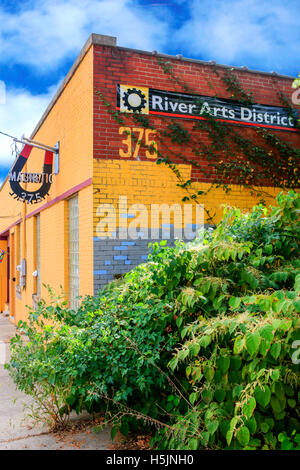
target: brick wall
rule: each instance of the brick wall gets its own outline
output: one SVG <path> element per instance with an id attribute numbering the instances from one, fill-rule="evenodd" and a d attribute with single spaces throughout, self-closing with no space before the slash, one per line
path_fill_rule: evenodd
<path id="1" fill-rule="evenodd" d="M 149 238 L 141 240 L 118 240 L 119 224 L 129 226 L 131 216 L 121 219 L 118 206 L 120 196 L 126 195 L 128 207 L 133 204 L 142 203 L 149 209 L 151 204 L 182 204 L 182 199 L 186 194 L 177 184 L 177 180 L 172 171 L 164 165 L 157 165 L 153 159 L 146 157 L 145 149 L 141 148 L 134 158 L 134 146 L 132 150 L 132 156 L 123 158 L 120 149 L 127 149 L 121 141 L 126 140 L 126 134 L 120 131 L 121 124 L 117 123 L 108 112 L 98 95 L 94 92 L 94 231 L 94 292 L 117 274 L 123 274 L 139 263 L 144 261 L 147 256 L 149 242 L 154 241 Z M 179 86 L 173 83 L 163 71 L 155 55 L 121 48 L 94 45 L 94 88 L 102 93 L 106 101 L 116 107 L 116 85 L 121 84 L 182 92 Z M 221 67 L 217 68 L 219 76 L 215 74 L 211 65 L 168 58 L 176 75 L 182 78 L 193 90 L 194 94 L 232 98 L 221 79 L 226 70 Z M 244 88 L 252 92 L 254 102 L 282 107 L 278 92 L 281 91 L 290 97 L 292 80 L 272 75 L 241 70 L 235 72 Z M 215 188 L 200 200 L 215 215 L 214 222 L 218 222 L 221 217 L 223 203 L 235 204 L 244 209 L 250 209 L 257 201 L 254 194 L 231 181 L 231 191 L 228 195 L 220 188 Z M 212 180 L 207 161 L 197 159 L 202 168 L 191 165 L 183 165 L 182 160 L 178 160 L 184 179 L 192 179 L 194 190 L 207 190 Z M 111 204 L 116 208 L 117 234 L 99 232 L 99 224 L 103 215 L 98 209 L 101 204 Z M 299 134 L 276 131 L 277 134 L 300 148 Z M 162 129 L 166 126 L 167 118 L 148 116 L 154 128 Z M 269 201 L 273 202 L 274 198 L 278 192 L 277 188 L 263 187 L 270 195 Z M 244 127 L 239 129 L 243 136 L 253 137 L 253 129 Z M 210 144 L 209 136 L 203 130 L 200 136 L 203 143 Z M 129 123 L 124 125 L 132 129 L 139 126 L 131 121 L 129 116 Z M 182 147 L 172 144 L 173 153 L 182 151 Z M 184 122 L 184 126 L 190 130 L 194 122 Z M 160 237 L 165 239 L 163 227 L 160 226 Z M 186 156 L 192 160 L 196 156 L 187 152 Z M 173 243 L 174 238 L 171 232 L 169 243 Z M 135 129 L 135 135 L 140 139 L 139 131 Z M 170 224 L 175 223 L 171 214 Z M 141 134 L 144 140 L 146 134 Z M 111 235 L 117 236 L 116 240 Z"/>

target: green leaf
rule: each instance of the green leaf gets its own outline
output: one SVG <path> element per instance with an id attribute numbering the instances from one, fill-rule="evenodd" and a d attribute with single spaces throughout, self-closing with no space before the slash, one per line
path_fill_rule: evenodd
<path id="1" fill-rule="evenodd" d="M 295 408 L 297 404 L 296 400 L 292 399 L 288 399 L 287 401 L 289 406 L 292 408 Z"/>
<path id="2" fill-rule="evenodd" d="M 293 448 L 293 442 L 287 439 L 281 444 L 281 450 L 292 450 Z"/>
<path id="3" fill-rule="evenodd" d="M 280 354 L 281 350 L 281 344 L 279 343 L 273 343 L 270 352 L 271 356 L 276 360 L 277 360 Z"/>
<path id="4" fill-rule="evenodd" d="M 215 372 L 214 368 L 210 366 L 205 366 L 204 371 L 204 375 L 206 379 L 210 382 L 211 382 L 214 376 Z"/>
<path id="5" fill-rule="evenodd" d="M 295 276 L 294 290 L 297 292 L 299 292 L 300 290 L 300 274 L 297 274 L 296 278 Z"/>
<path id="6" fill-rule="evenodd" d="M 278 441 L 281 442 L 282 442 L 287 439 L 287 436 L 285 432 L 282 432 L 278 434 Z"/>
<path id="7" fill-rule="evenodd" d="M 189 400 L 192 405 L 194 404 L 198 397 L 198 393 L 196 392 L 192 392 L 189 396 Z"/>
<path id="8" fill-rule="evenodd" d="M 252 356 L 253 356 L 258 352 L 261 339 L 261 336 L 256 332 L 254 333 L 247 333 L 246 336 L 246 346 L 248 353 Z"/>
<path id="9" fill-rule="evenodd" d="M 218 421 L 212 421 L 208 424 L 207 429 L 211 436 L 212 435 L 216 432 L 217 428 L 218 430 L 219 423 Z"/>
<path id="10" fill-rule="evenodd" d="M 188 331 L 188 327 L 186 327 L 182 329 L 180 335 L 181 333 L 181 337 L 183 340 L 186 335 Z"/>
<path id="11" fill-rule="evenodd" d="M 269 429 L 269 425 L 265 422 L 263 422 L 260 424 L 261 430 L 263 433 L 267 433 Z"/>
<path id="12" fill-rule="evenodd" d="M 127 422 L 127 421 L 124 423 L 123 423 L 120 429 L 121 434 L 124 434 L 122 435 L 127 436 L 129 432 L 130 428 L 129 430 L 129 426 Z"/>
<path id="13" fill-rule="evenodd" d="M 263 338 L 262 338 L 259 349 L 260 354 L 263 356 L 265 356 L 269 350 L 271 345 L 270 341 L 268 341 Z"/>
<path id="14" fill-rule="evenodd" d="M 191 343 L 193 344 L 189 345 L 189 349 L 192 356 L 197 356 L 200 350 L 200 345 L 196 343 Z"/>
<path id="15" fill-rule="evenodd" d="M 271 395 L 271 391 L 268 385 L 265 385 L 264 388 L 257 386 L 254 392 L 255 399 L 256 399 L 260 406 L 261 406 L 264 408 L 270 403 Z"/>
<path id="16" fill-rule="evenodd" d="M 178 359 L 177 357 L 173 357 L 169 363 L 169 368 L 173 371 L 174 371 L 178 364 Z"/>
<path id="17" fill-rule="evenodd" d="M 286 331 L 290 329 L 292 325 L 292 320 L 290 319 L 283 319 L 285 320 L 281 320 L 280 326 L 279 328 L 284 331 Z"/>
<path id="18" fill-rule="evenodd" d="M 189 350 L 188 348 L 184 348 L 186 349 L 182 349 L 178 354 L 178 357 L 180 360 L 184 360 L 188 355 L 189 354 Z"/>
<path id="19" fill-rule="evenodd" d="M 176 408 L 179 404 L 180 402 L 180 397 L 176 396 L 173 401 L 173 402 Z"/>
<path id="20" fill-rule="evenodd" d="M 297 313 L 300 313 L 300 300 L 296 300 L 294 301 L 293 302 L 293 306 L 294 306 Z"/>
<path id="21" fill-rule="evenodd" d="M 189 440 L 189 445 L 188 443 L 189 450 L 197 450 L 199 445 L 198 439 L 194 438 L 193 438 Z"/>
<path id="22" fill-rule="evenodd" d="M 259 334 L 265 339 L 269 341 L 272 341 L 274 336 L 273 332 L 273 328 L 272 325 L 266 325 L 261 329 L 259 330 Z"/>
<path id="23" fill-rule="evenodd" d="M 202 347 L 205 348 L 211 343 L 211 336 L 207 335 L 205 335 L 201 337 L 198 344 Z"/>
<path id="24" fill-rule="evenodd" d="M 257 426 L 256 420 L 254 416 L 252 416 L 252 417 L 245 422 L 245 423 L 248 428 L 250 432 L 250 434 L 254 434 L 256 432 Z"/>
<path id="25" fill-rule="evenodd" d="M 241 367 L 242 361 L 240 357 L 231 357 L 230 360 L 230 369 L 233 371 L 237 371 Z"/>
<path id="26" fill-rule="evenodd" d="M 223 402 L 226 396 L 226 391 L 223 389 L 217 389 L 215 392 L 215 398 L 219 403 Z"/>
<path id="27" fill-rule="evenodd" d="M 279 398 L 275 396 L 272 396 L 270 401 L 273 411 L 275 415 L 280 415 L 284 408 L 284 403 L 279 400 Z"/>
<path id="28" fill-rule="evenodd" d="M 230 427 L 229 429 L 233 431 L 234 431 L 239 418 L 236 416 L 235 416 L 231 419 L 230 423 Z"/>
<path id="29" fill-rule="evenodd" d="M 209 441 L 210 435 L 208 432 L 201 432 L 200 437 L 201 444 L 206 447 L 207 446 Z"/>
<path id="30" fill-rule="evenodd" d="M 256 289 L 258 286 L 259 282 L 258 280 L 251 271 L 243 270 L 241 274 L 241 279 L 249 284 L 249 285 L 252 289 Z"/>
<path id="31" fill-rule="evenodd" d="M 232 439 L 233 435 L 233 431 L 229 429 L 226 434 L 226 439 L 228 446 L 230 446 Z"/>
<path id="32" fill-rule="evenodd" d="M 272 326 L 275 331 L 280 327 L 281 321 L 280 319 L 275 319 L 274 321 L 273 319 Z"/>
<path id="33" fill-rule="evenodd" d="M 234 343 L 234 345 L 233 350 L 234 354 L 239 354 L 243 349 L 245 345 L 245 338 L 240 336 L 238 337 L 237 337 Z"/>
<path id="34" fill-rule="evenodd" d="M 270 310 L 272 306 L 272 297 L 270 296 L 265 296 L 265 297 L 260 299 L 258 303 L 262 311 L 266 312 L 270 311 Z"/>
<path id="35" fill-rule="evenodd" d="M 246 426 L 242 426 L 237 432 L 237 434 L 236 436 L 239 443 L 244 447 L 249 443 L 250 438 L 250 434 L 249 430 Z"/>
<path id="36" fill-rule="evenodd" d="M 230 359 L 229 357 L 222 356 L 218 358 L 216 362 L 217 366 L 217 368 L 222 372 L 220 373 L 224 374 L 228 371 L 230 364 Z"/>
<path id="37" fill-rule="evenodd" d="M 118 426 L 114 426 L 113 428 L 112 426 L 111 433 L 111 440 L 114 440 L 117 433 L 119 429 L 119 427 Z"/>
<path id="38" fill-rule="evenodd" d="M 201 367 L 197 367 L 199 368 L 194 368 L 193 375 L 193 377 L 195 381 L 199 381 L 201 380 L 203 376 Z"/>
<path id="39" fill-rule="evenodd" d="M 254 397 L 251 397 L 243 407 L 243 412 L 247 418 L 251 418 L 252 415 L 256 406 L 256 401 Z"/>
<path id="40" fill-rule="evenodd" d="M 269 245 L 265 245 L 264 250 L 265 248 L 265 252 L 269 255 L 271 255 L 273 251 L 273 247 L 272 244 L 267 244 Z"/>
<path id="41" fill-rule="evenodd" d="M 238 297 L 231 297 L 229 300 L 229 306 L 234 309 L 238 309 L 240 305 L 242 299 Z"/>
<path id="42" fill-rule="evenodd" d="M 205 403 L 210 403 L 212 401 L 214 393 L 213 391 L 209 389 L 204 389 L 206 390 L 203 390 L 202 394 L 202 398 Z"/>
<path id="43" fill-rule="evenodd" d="M 280 376 L 280 371 L 277 369 L 273 370 L 272 369 L 271 376 L 274 381 L 278 381 L 278 380 Z"/>
<path id="44" fill-rule="evenodd" d="M 190 365 L 189 364 L 186 368 L 186 376 L 188 379 L 189 375 L 190 377 L 191 371 L 192 370 Z"/>
<path id="45" fill-rule="evenodd" d="M 233 390 L 232 394 L 233 398 L 238 398 L 244 387 L 242 386 L 244 385 L 236 385 L 233 389 Z"/>

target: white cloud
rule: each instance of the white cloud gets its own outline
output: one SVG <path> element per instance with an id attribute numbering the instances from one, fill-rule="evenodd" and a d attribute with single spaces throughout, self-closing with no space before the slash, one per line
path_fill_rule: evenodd
<path id="1" fill-rule="evenodd" d="M 1 105 L 0 106 L 0 130 L 6 133 L 19 138 L 24 134 L 28 138 L 41 117 L 52 97 L 57 86 L 50 88 L 45 94 L 39 95 L 33 95 L 28 91 L 21 89 L 10 89 L 6 90 L 6 103 Z M 11 149 L 12 140 L 0 134 L 0 166 L 10 167 L 14 160 Z"/>
<path id="2" fill-rule="evenodd" d="M 299 0 L 291 0 L 287 3 L 280 0 L 274 0 L 270 2 L 266 0 L 228 0 L 224 1 L 194 0 L 190 4 L 190 17 L 177 32 L 175 40 L 179 48 L 191 51 L 194 56 L 198 56 L 207 60 L 215 60 L 220 63 L 234 65 L 246 65 L 253 68 L 288 73 L 290 69 L 298 65 L 300 42 L 299 16 L 300 10 Z"/>
<path id="3" fill-rule="evenodd" d="M 22 64 L 34 69 L 35 74 L 52 72 L 67 59 L 74 60 L 91 32 L 117 36 L 119 45 L 144 49 L 159 49 L 167 38 L 168 32 L 167 24 L 163 21 L 153 17 L 149 9 L 142 8 L 134 1 L 124 0 L 32 0 L 20 4 L 20 8 L 11 11 L 0 4 L 0 64 Z M 44 94 L 37 95 L 27 90 L 22 88 L 22 76 L 12 77 L 15 88 L 6 89 L 5 103 L 3 97 L 3 83 L 1 83 L 0 120 L 0 130 L 17 137 L 24 135 L 29 136 L 49 103 L 58 86 L 53 86 Z M 0 168 L 10 166 L 14 160 L 11 154 L 11 140 L 0 135 Z"/>
<path id="4" fill-rule="evenodd" d="M 91 32 L 108 35 L 117 36 L 119 45 L 149 50 L 158 49 L 162 46 L 168 37 L 168 24 L 152 16 L 150 8 L 139 8 L 137 2 L 126 0 L 45 0 L 25 3 L 20 11 L 12 13 L 0 7 L 0 46 L 1 50 L 0 61 L 24 64 L 37 68 L 40 73 L 56 67 L 67 58 L 72 58 L 81 48 Z"/>

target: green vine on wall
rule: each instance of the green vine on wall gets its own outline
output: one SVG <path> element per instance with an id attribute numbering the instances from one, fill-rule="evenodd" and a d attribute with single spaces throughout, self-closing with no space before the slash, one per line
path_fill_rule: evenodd
<path id="1" fill-rule="evenodd" d="M 191 130 L 186 127 L 175 118 L 159 118 L 165 122 L 162 130 L 150 123 L 149 117 L 137 112 L 128 114 L 117 112 L 114 106 L 107 102 L 100 91 L 96 89 L 96 93 L 107 108 L 108 112 L 119 124 L 123 125 L 130 120 L 147 130 L 150 128 L 156 131 L 156 138 L 159 144 L 159 150 L 147 145 L 132 135 L 132 139 L 138 142 L 141 147 L 157 153 L 157 164 L 165 164 L 172 170 L 178 181 L 177 186 L 187 191 L 182 201 L 193 201 L 201 205 L 201 200 L 214 187 L 221 187 L 226 193 L 231 190 L 231 183 L 247 188 L 264 202 L 265 197 L 270 197 L 269 193 L 260 187 L 277 187 L 285 190 L 299 187 L 299 169 L 300 151 L 268 130 L 259 128 L 252 130 L 251 136 L 247 133 L 242 133 L 240 128 L 220 122 L 218 118 L 207 112 L 202 115 L 206 120 L 194 122 Z M 221 75 L 213 64 L 213 70 L 217 77 L 223 81 L 232 98 L 238 100 L 244 104 L 250 106 L 254 104 L 252 92 L 244 89 L 232 69 L 228 69 Z M 212 180 L 208 189 L 203 190 L 195 189 L 191 179 L 185 180 L 179 169 L 178 164 L 188 164 L 202 172 L 203 177 Z M 172 63 L 157 56 L 157 62 L 172 83 L 185 92 L 196 93 L 183 79 L 175 74 Z M 288 99 L 282 92 L 277 90 L 282 103 L 289 109 L 292 116 L 293 109 Z M 207 223 L 214 223 L 214 215 L 206 207 Z M 204 133 L 208 136 L 209 144 L 199 137 Z M 182 150 L 175 152 L 173 144 L 180 145 Z M 202 106 L 203 100 L 199 97 L 195 99 L 198 105 Z M 199 161 L 207 162 L 206 169 Z M 214 85 L 210 80 L 209 85 L 214 90 Z"/>

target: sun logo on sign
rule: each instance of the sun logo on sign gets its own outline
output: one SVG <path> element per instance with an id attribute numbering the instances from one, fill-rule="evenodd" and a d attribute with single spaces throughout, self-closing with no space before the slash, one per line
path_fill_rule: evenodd
<path id="1" fill-rule="evenodd" d="M 120 111 L 123 112 L 132 113 L 149 114 L 149 89 L 144 87 L 133 87 L 126 85 L 120 85 Z"/>

